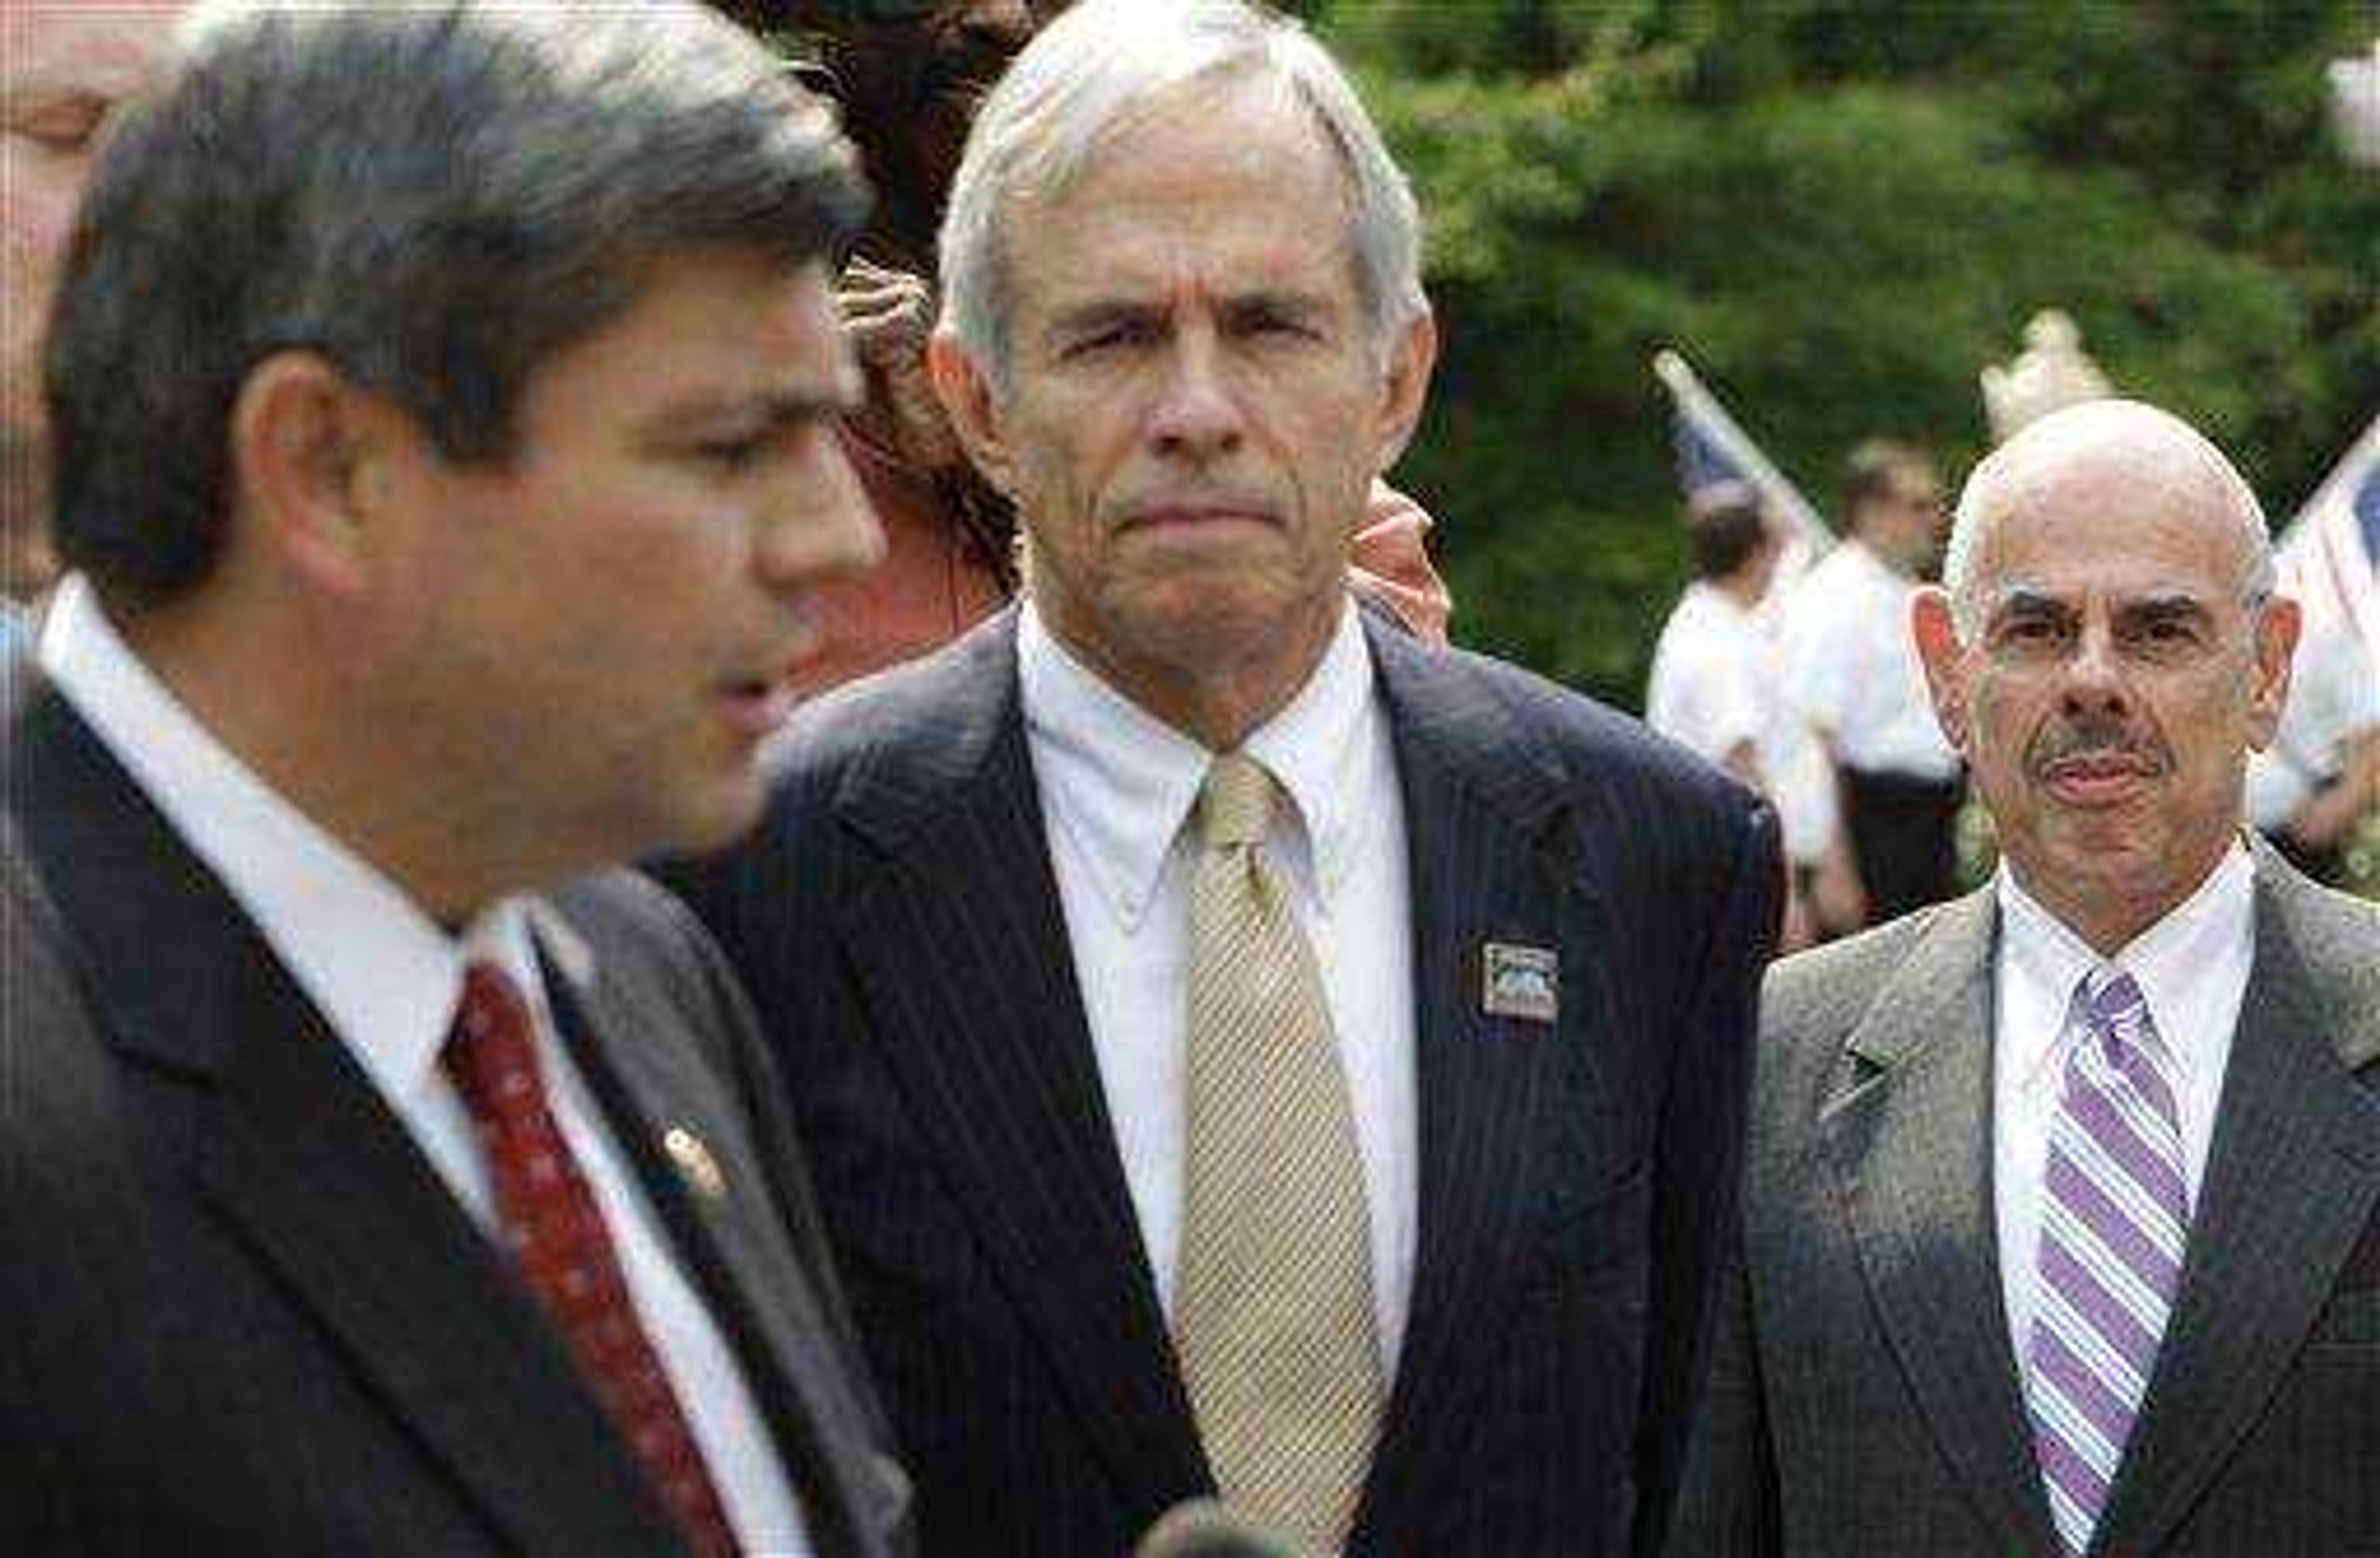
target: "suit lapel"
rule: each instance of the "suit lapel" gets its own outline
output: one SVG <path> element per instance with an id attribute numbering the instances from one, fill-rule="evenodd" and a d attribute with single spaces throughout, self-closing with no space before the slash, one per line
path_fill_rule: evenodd
<path id="1" fill-rule="evenodd" d="M 979 632 L 950 672 L 959 684 L 924 700 L 939 722 L 931 736 L 906 743 L 904 772 L 856 772 L 838 810 L 876 848 L 856 870 L 838 928 L 841 949 L 856 971 L 879 1051 L 903 1087 L 919 1138 L 933 1144 L 985 1252 L 1127 1503 L 1151 1516 L 1208 1478 L 1131 1206 L 1073 965 L 1018 703 L 1012 615 Z"/>
<path id="2" fill-rule="evenodd" d="M 2341 958 L 2324 959 L 2305 907 L 2315 893 L 2259 847 L 2253 968 L 2229 1058 L 2182 1282 L 2150 1391 L 2095 1546 L 2105 1552 L 2154 1552 L 2162 1545 L 2267 1406 L 2360 1235 L 2380 1208 L 2380 1102 L 2354 1078 L 2354 1068 L 2380 1061 L 2380 970 L 2337 968 Z"/>
<path id="3" fill-rule="evenodd" d="M 770 1191 L 771 1181 L 731 1102 L 698 1058 L 702 1044 L 666 1002 L 593 961 L 558 910 L 538 916 L 547 985 L 558 1027 L 682 1263 L 736 1357 L 758 1405 L 769 1420 L 815 1542 L 822 1552 L 868 1551 L 886 1491 L 860 1480 L 871 1459 L 863 1434 L 866 1411 L 844 1389 L 841 1357 L 811 1280 L 794 1265 Z"/>
<path id="4" fill-rule="evenodd" d="M 1500 707 L 1453 668 L 1389 631 L 1372 632 L 1374 657 L 1393 730 L 1407 830 L 1415 974 L 1419 1240 L 1404 1342 L 1351 1550 L 1365 1550 L 1391 1533 L 1427 1529 L 1434 1469 L 1459 1463 L 1473 1397 L 1494 1377 L 1507 1308 L 1529 1287 L 1565 1199 L 1583 1204 L 1626 1160 L 1597 1062 L 1604 1037 L 1601 908 L 1560 843 L 1560 778 Z M 1560 1027 L 1486 1014 L 1484 948 L 1489 942 L 1553 951 L 1558 956 Z"/>
<path id="5" fill-rule="evenodd" d="M 540 1551 L 670 1550 L 671 1528 L 560 1346 L 333 1033 L 298 991 L 238 907 L 55 693 L 39 696 L 22 725 L 17 800 L 30 847 L 42 867 L 106 1029 L 126 1063 L 203 1089 L 188 1154 L 198 1195 L 279 1282 L 307 1322 L 321 1326 L 444 1474 L 514 1547 Z"/>
<path id="6" fill-rule="evenodd" d="M 1941 907 L 1850 1041 L 1847 1081 L 1821 1110 L 1820 1138 L 1880 1322 L 1938 1447 L 2007 1552 L 2051 1552 L 2057 1547 L 2034 1467 L 2002 1301 L 1990 1167 L 1993 1029 L 1992 970 L 1998 911 L 1989 888 Z"/>

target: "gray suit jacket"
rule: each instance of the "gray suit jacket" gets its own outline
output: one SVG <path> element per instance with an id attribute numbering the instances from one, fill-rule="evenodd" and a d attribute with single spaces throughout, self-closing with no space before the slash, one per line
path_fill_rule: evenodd
<path id="1" fill-rule="evenodd" d="M 7 723 L 8 806 L 0 818 L 0 968 L 6 979 L 0 1078 L 0 1552 L 15 1554 L 662 1554 L 679 1549 L 674 1528 L 554 1333 L 237 906 L 61 698 L 35 681 Z M 659 1219 L 739 1359 L 825 1555 L 876 1555 L 907 1550 L 905 1494 L 846 1317 L 771 1066 L 714 951 L 674 903 L 640 880 L 620 872 L 554 895 L 539 931 L 559 1027 Z M 717 1194 L 687 1183 L 660 1144 L 673 1126 L 696 1133 L 724 1173 Z"/>
<path id="2" fill-rule="evenodd" d="M 1675 1553 L 2048 1555 L 2058 1552 L 2039 1486 L 2003 1309 L 1989 1166 L 1996 901 L 1989 889 L 1779 966 L 1767 984 L 1738 1249 Z M 2254 961 L 2192 1232 L 2183 1283 L 2139 1423 L 2092 1551 L 2107 1558 L 2380 1553 L 2380 911 L 2313 885 L 2258 845 Z"/>

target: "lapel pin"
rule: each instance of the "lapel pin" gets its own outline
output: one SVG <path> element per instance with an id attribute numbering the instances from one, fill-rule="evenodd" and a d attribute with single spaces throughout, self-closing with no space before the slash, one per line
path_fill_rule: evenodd
<path id="1" fill-rule="evenodd" d="M 1483 946 L 1483 1010 L 1487 1016 L 1549 1025 L 1558 1021 L 1559 956 L 1553 949 L 1489 942 Z"/>
<path id="2" fill-rule="evenodd" d="M 704 1198 L 714 1200 L 723 1199 L 726 1182 L 720 1167 L 707 1146 L 693 1133 L 682 1127 L 673 1126 L 665 1133 L 662 1145 L 689 1187 Z"/>

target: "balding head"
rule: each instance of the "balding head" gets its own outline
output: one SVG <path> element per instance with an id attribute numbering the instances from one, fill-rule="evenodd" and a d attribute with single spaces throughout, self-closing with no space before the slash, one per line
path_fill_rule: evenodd
<path id="1" fill-rule="evenodd" d="M 2106 399 L 2059 410 L 2032 424 L 1981 462 L 1971 474 L 1959 500 L 1942 576 L 1961 637 L 1974 636 L 1985 607 L 1977 588 L 1978 563 L 1997 526 L 2012 515 L 2052 508 L 2086 517 L 2103 500 L 2154 507 L 2223 528 L 2236 542 L 2241 599 L 2255 602 L 2274 592 L 2276 572 L 2265 514 L 2253 492 L 2222 451 L 2188 424 L 2162 409 L 2141 402 Z"/>
<path id="2" fill-rule="evenodd" d="M 2062 411 L 2031 426 L 1975 470 L 1959 505 L 1944 590 L 1919 591 L 1912 626 L 1945 734 L 1967 761 L 2014 876 L 2041 904 L 2107 956 L 2186 900 L 2237 843 L 2245 753 L 2270 741 L 2286 695 L 2299 615 L 2293 603 L 2273 597 L 2271 554 L 2257 501 L 2223 454 L 2175 417 L 2137 403 L 2101 402 Z"/>

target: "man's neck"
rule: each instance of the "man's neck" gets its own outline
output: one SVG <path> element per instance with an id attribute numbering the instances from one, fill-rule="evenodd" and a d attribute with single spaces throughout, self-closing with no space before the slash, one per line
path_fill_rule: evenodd
<path id="1" fill-rule="evenodd" d="M 1900 552 L 1872 529 L 1863 529 L 1854 532 L 1854 540 L 1879 564 L 1889 572 L 1903 578 L 1914 578 L 1914 571 L 1909 566 Z"/>
<path id="2" fill-rule="evenodd" d="M 2233 835 L 2226 834 L 2196 870 L 2135 895 L 2095 894 L 2090 884 L 2064 881 L 2054 871 L 2034 872 L 2011 859 L 2007 863 L 2019 888 L 2047 915 L 2070 931 L 2099 957 L 2111 960 L 2197 895 L 2229 855 Z"/>
<path id="3" fill-rule="evenodd" d="M 1328 651 L 1339 623 L 1336 613 L 1318 614 L 1257 651 L 1224 663 L 1219 659 L 1186 670 L 1182 663 L 1148 657 L 1123 657 L 1045 612 L 1042 619 L 1054 639 L 1111 688 L 1151 716 L 1215 752 L 1232 751 L 1295 699 L 1311 679 Z"/>
<path id="4" fill-rule="evenodd" d="M 1756 608 L 1765 593 L 1766 581 L 1757 572 L 1741 571 L 1711 581 L 1712 589 L 1745 612 Z"/>
<path id="5" fill-rule="evenodd" d="M 117 624 L 126 646 L 219 745 L 293 809 L 378 871 L 439 923 L 460 923 L 531 877 L 519 870 L 504 870 L 456 842 L 510 836 L 493 819 L 475 815 L 459 796 L 402 777 L 421 767 L 382 750 L 367 734 L 386 724 L 341 693 L 315 656 L 267 652 L 270 632 L 244 633 L 239 643 L 225 643 L 211 614 L 169 608 L 140 613 Z"/>

